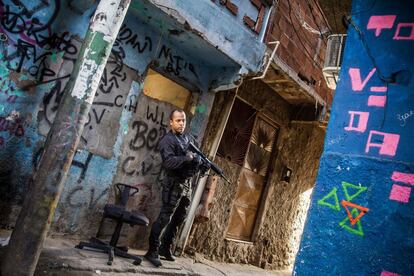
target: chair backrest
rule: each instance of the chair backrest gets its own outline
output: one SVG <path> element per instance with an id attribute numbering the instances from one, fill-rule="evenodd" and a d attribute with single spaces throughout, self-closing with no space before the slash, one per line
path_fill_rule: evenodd
<path id="1" fill-rule="evenodd" d="M 139 190 L 138 188 L 130 185 L 120 183 L 116 183 L 115 185 L 120 195 L 120 205 L 125 206 L 127 204 L 129 197 L 135 195 Z M 132 194 L 131 192 L 132 190 Z"/>

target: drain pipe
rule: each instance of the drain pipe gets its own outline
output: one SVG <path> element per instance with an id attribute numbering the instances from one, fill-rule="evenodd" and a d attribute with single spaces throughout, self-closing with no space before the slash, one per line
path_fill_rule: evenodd
<path id="1" fill-rule="evenodd" d="M 176 245 L 175 253 L 178 255 L 182 254 L 185 248 L 193 222 L 195 217 L 196 210 L 200 202 L 205 186 L 207 182 L 208 176 L 203 176 L 198 182 L 195 193 L 194 192 L 194 197 L 191 203 L 189 213 L 182 230 Z M 231 103 L 227 105 L 223 113 L 225 117 L 220 123 L 218 130 L 219 129 L 215 137 L 212 145 L 209 152 L 208 157 L 213 159 L 217 151 L 230 115 L 239 87 L 241 83 L 236 87 L 236 90 L 231 100 Z"/>

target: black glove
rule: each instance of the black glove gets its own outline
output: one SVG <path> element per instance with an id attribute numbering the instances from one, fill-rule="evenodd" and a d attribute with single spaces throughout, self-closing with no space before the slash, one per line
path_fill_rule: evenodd
<path id="1" fill-rule="evenodd" d="M 200 172 L 201 174 L 205 174 L 210 168 L 211 167 L 209 163 L 203 161 L 199 168 L 200 168 Z"/>
<path id="2" fill-rule="evenodd" d="M 204 163 L 202 159 L 199 155 L 194 153 L 194 156 L 192 161 L 198 166 L 202 165 Z"/>

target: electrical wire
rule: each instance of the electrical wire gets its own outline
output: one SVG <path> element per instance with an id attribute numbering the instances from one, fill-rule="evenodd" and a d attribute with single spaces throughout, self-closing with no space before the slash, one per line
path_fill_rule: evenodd
<path id="1" fill-rule="evenodd" d="M 308 31 L 312 32 L 313 33 L 321 34 L 321 32 L 316 30 L 309 25 L 303 18 L 301 14 L 299 12 L 295 12 L 294 15 L 294 16 L 298 22 L 299 22 L 301 27 L 302 27 Z M 313 43 L 313 42 L 309 40 L 305 35 L 304 37 L 309 45 L 312 45 Z M 300 5 L 299 8 L 300 10 Z M 293 25 L 293 20 L 292 23 Z"/>
<path id="2" fill-rule="evenodd" d="M 392 83 L 396 81 L 391 77 L 385 77 L 383 74 L 381 69 L 379 68 L 375 59 L 371 52 L 370 48 L 369 48 L 365 39 L 365 36 L 361 30 L 356 24 L 353 20 L 352 17 L 348 17 L 348 20 L 351 26 L 354 28 L 358 35 L 369 58 L 374 67 L 375 68 L 380 80 L 384 82 L 385 83 Z"/>
<path id="3" fill-rule="evenodd" d="M 322 31 L 315 16 L 311 3 L 310 4 L 309 0 L 306 0 L 306 2 L 307 4 L 313 19 L 313 20 L 319 31 L 323 41 L 326 46 L 327 44 L 327 43 L 324 38 L 323 34 L 327 32 L 322 32 Z M 327 25 L 329 32 L 331 32 L 329 29 L 329 28 Z"/>
<path id="4" fill-rule="evenodd" d="M 289 9 L 289 16 L 291 25 L 299 41 L 302 46 L 304 51 L 305 51 L 306 55 L 318 68 L 322 70 L 324 68 L 314 59 L 313 59 L 311 55 L 305 46 L 298 33 L 298 32 L 295 27 L 293 21 L 291 14 L 292 12 L 292 8 L 289 0 L 287 0 L 288 5 Z"/>
<path id="5" fill-rule="evenodd" d="M 331 7 L 333 15 L 335 28 L 336 33 L 339 33 L 337 22 L 336 12 L 335 9 L 335 5 L 333 0 L 331 0 L 330 3 L 331 3 Z"/>
<path id="6" fill-rule="evenodd" d="M 325 18 L 325 14 L 321 8 L 317 0 L 313 0 L 313 1 L 315 5 L 319 11 L 319 12 L 324 20 L 326 25 L 330 30 L 331 32 L 331 29 L 329 27 L 330 25 L 326 17 Z"/>

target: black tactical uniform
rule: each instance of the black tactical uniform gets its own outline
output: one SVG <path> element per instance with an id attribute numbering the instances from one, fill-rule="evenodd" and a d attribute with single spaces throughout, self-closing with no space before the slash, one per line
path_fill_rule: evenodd
<path id="1" fill-rule="evenodd" d="M 197 155 L 192 159 L 186 155 L 189 142 L 195 143 L 195 138 L 188 134 L 175 134 L 170 131 L 161 139 L 158 146 L 162 158 L 165 175 L 162 186 L 162 206 L 158 217 L 152 227 L 149 239 L 149 250 L 146 256 L 153 264 L 157 266 L 161 265 L 158 258 L 158 250 L 160 246 L 159 238 L 163 229 L 167 226 L 162 238 L 160 254 L 171 260 L 174 260 L 170 253 L 166 256 L 162 252 L 169 251 L 179 227 L 186 219 L 191 200 L 191 178 L 203 167 L 200 157 Z"/>

